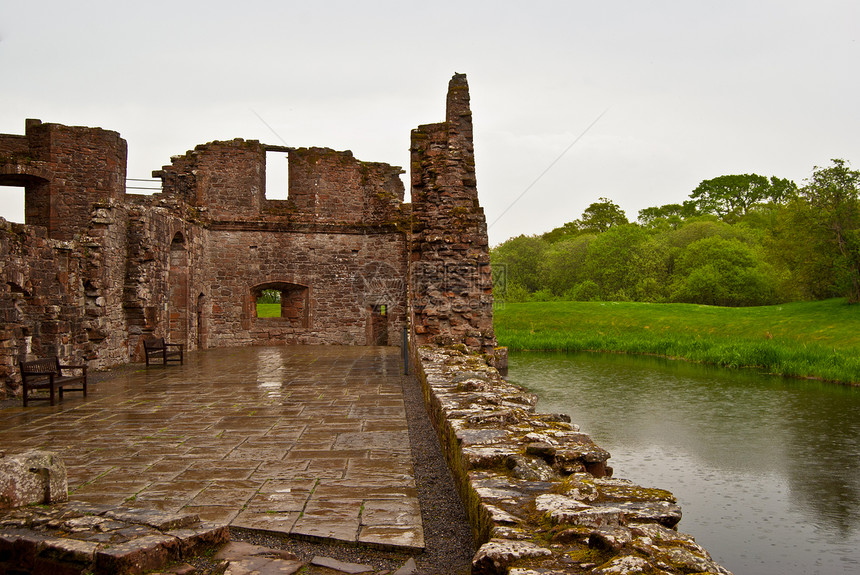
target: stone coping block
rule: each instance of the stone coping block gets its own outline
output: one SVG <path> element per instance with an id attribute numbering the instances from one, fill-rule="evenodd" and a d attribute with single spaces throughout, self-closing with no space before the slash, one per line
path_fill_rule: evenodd
<path id="1" fill-rule="evenodd" d="M 711 573 L 731 575 L 691 538 L 673 529 L 682 516 L 675 497 L 669 491 L 640 486 L 626 480 L 613 478 L 608 454 L 564 415 L 536 413 L 537 397 L 504 379 L 488 362 L 488 356 L 471 353 L 465 345 L 420 347 L 414 350 L 416 368 L 430 416 L 468 512 L 480 546 L 471 566 L 473 575 L 576 573 Z"/>

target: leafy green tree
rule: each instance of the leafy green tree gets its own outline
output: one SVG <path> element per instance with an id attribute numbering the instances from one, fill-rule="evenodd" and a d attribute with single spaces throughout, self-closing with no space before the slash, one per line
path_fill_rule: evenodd
<path id="1" fill-rule="evenodd" d="M 570 290 L 564 294 L 564 299 L 568 301 L 599 301 L 600 297 L 600 289 L 596 282 L 590 280 L 586 280 L 579 283 Z"/>
<path id="2" fill-rule="evenodd" d="M 272 304 L 273 303 L 281 303 L 281 291 L 274 289 L 264 289 L 261 293 L 257 300 L 258 303 Z"/>
<path id="3" fill-rule="evenodd" d="M 602 300 L 636 299 L 636 289 L 642 274 L 643 264 L 640 247 L 647 239 L 647 233 L 639 225 L 629 224 L 617 225 L 598 235 L 589 245 L 588 254 L 584 263 L 585 277 L 597 283 L 600 288 L 600 295 Z"/>
<path id="4" fill-rule="evenodd" d="M 816 167 L 810 180 L 800 191 L 801 197 L 806 200 L 811 212 L 808 216 L 812 224 L 811 230 L 822 244 L 829 245 L 836 258 L 834 262 L 837 267 L 837 280 L 848 299 L 849 303 L 860 303 L 860 172 L 851 169 L 846 161 L 841 159 L 833 159 L 831 167 Z"/>
<path id="5" fill-rule="evenodd" d="M 711 236 L 693 242 L 678 257 L 672 296 L 675 301 L 708 305 L 736 306 L 764 305 L 774 302 L 775 291 L 773 287 L 772 271 L 752 247 L 735 238 L 728 239 L 718 236 Z"/>
<path id="6" fill-rule="evenodd" d="M 598 234 L 607 230 L 612 227 L 629 223 L 623 210 L 617 204 L 602 196 L 598 201 L 591 204 L 585 209 L 580 219 L 573 220 L 542 235 L 541 238 L 550 243 L 555 243 L 582 234 Z"/>
<path id="7" fill-rule="evenodd" d="M 741 175 L 726 175 L 702 181 L 689 196 L 694 200 L 699 211 L 703 213 L 713 213 L 723 218 L 731 215 L 736 216 L 743 216 L 755 205 L 767 202 L 780 202 L 784 201 L 797 191 L 797 186 L 790 180 L 773 177 L 769 179 L 763 176 L 755 174 L 743 174 Z"/>
<path id="8" fill-rule="evenodd" d="M 506 265 L 507 282 L 526 288 L 529 292 L 534 292 L 542 288 L 543 281 L 540 275 L 543 256 L 548 246 L 547 242 L 538 237 L 521 235 L 510 239 L 491 250 L 491 261 L 493 266 Z"/>
<path id="9" fill-rule="evenodd" d="M 541 276 L 544 282 L 544 286 L 554 294 L 559 296 L 563 295 L 584 279 L 585 269 L 584 265 L 588 252 L 589 244 L 594 240 L 595 236 L 591 234 L 585 234 L 568 238 L 553 244 L 546 250 L 542 264 Z"/>
<path id="10" fill-rule="evenodd" d="M 767 260 L 775 265 L 779 271 L 777 290 L 779 295 L 779 301 L 796 301 L 814 299 L 825 299 L 845 295 L 839 288 L 839 256 L 833 248 L 828 236 L 819 226 L 819 215 L 815 213 L 804 197 L 798 197 L 775 211 L 772 223 L 767 229 L 762 244 Z"/>
<path id="11" fill-rule="evenodd" d="M 617 204 L 602 196 L 598 201 L 591 204 L 585 209 L 579 222 L 579 227 L 580 231 L 590 233 L 599 233 L 604 232 L 615 226 L 625 225 L 629 223 L 623 210 Z"/>
<path id="12" fill-rule="evenodd" d="M 507 282 L 504 293 L 496 295 L 494 292 L 494 297 L 497 302 L 516 303 L 529 301 L 529 297 L 530 295 L 527 289 L 513 282 Z"/>
<path id="13" fill-rule="evenodd" d="M 637 220 L 641 225 L 649 227 L 656 227 L 659 223 L 664 222 L 668 223 L 672 228 L 676 228 L 683 223 L 683 220 L 696 216 L 699 212 L 695 202 L 691 200 L 687 200 L 681 204 L 667 204 L 662 206 L 645 208 L 639 211 Z"/>
<path id="14" fill-rule="evenodd" d="M 581 233 L 579 220 L 574 220 L 543 234 L 540 237 L 549 243 L 554 243 L 574 237 Z"/>

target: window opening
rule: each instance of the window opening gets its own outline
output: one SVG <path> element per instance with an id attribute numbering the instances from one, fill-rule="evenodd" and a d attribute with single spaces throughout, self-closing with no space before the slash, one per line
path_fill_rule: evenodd
<path id="1" fill-rule="evenodd" d="M 291 327 L 307 328 L 309 324 L 309 292 L 308 287 L 296 284 L 280 282 L 256 286 L 252 291 L 256 314 L 257 318 L 278 318 Z"/>
<path id="2" fill-rule="evenodd" d="M 276 289 L 263 289 L 257 299 L 257 317 L 264 318 L 281 317 L 281 291 Z"/>
<path id="3" fill-rule="evenodd" d="M 288 162 L 288 154 L 276 151 L 266 151 L 266 166 L 265 197 L 269 200 L 287 200 L 289 191 Z"/>
<path id="4" fill-rule="evenodd" d="M 17 186 L 3 186 L 0 190 L 0 216 L 10 222 L 19 223 L 25 223 L 25 188 Z"/>

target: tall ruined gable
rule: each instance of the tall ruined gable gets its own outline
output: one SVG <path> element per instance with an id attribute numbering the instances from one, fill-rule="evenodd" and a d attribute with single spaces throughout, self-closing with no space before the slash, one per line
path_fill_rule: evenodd
<path id="1" fill-rule="evenodd" d="M 475 168 L 472 121 L 466 75 L 456 74 L 449 83 L 445 122 L 420 126 L 411 133 L 411 171 L 413 225 L 411 247 L 413 299 L 412 304 L 414 328 L 418 343 L 451 341 L 464 343 L 473 350 L 491 353 L 496 343 L 492 323 L 492 278 L 485 216 L 478 202 Z"/>

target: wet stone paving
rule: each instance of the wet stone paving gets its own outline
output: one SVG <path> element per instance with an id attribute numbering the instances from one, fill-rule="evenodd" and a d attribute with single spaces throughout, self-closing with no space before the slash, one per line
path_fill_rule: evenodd
<path id="1" fill-rule="evenodd" d="M 67 467 L 70 502 L 197 515 L 203 521 L 315 540 L 330 540 L 420 550 L 424 541 L 401 387 L 401 364 L 398 348 L 290 346 L 207 350 L 186 355 L 185 364 L 122 370 L 91 386 L 88 398 L 71 392 L 51 408 L 46 401 L 0 411 L 0 444 L 8 453 L 40 448 L 58 453 Z"/>

